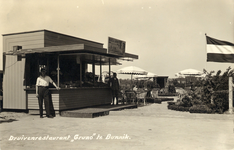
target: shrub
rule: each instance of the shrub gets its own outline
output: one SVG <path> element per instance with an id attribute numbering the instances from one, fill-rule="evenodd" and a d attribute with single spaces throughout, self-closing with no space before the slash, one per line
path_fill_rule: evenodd
<path id="1" fill-rule="evenodd" d="M 184 107 L 185 109 L 185 111 L 189 111 L 190 107 Z"/>
<path id="2" fill-rule="evenodd" d="M 175 105 L 178 106 L 183 106 L 183 102 L 179 100 L 176 102 L 175 101 Z"/>
<path id="3" fill-rule="evenodd" d="M 146 102 L 153 103 L 154 103 L 154 98 L 152 98 L 148 97 L 147 99 L 146 97 Z"/>
<path id="4" fill-rule="evenodd" d="M 229 67 L 222 75 L 220 70 L 214 75 L 213 76 L 214 71 L 212 71 L 209 73 L 205 70 L 203 72 L 207 74 L 206 77 L 198 83 L 197 84 L 198 88 L 193 91 L 192 91 L 189 93 L 193 100 L 192 101 L 192 105 L 207 105 L 208 108 L 212 110 L 212 112 L 222 113 L 227 110 L 228 110 L 228 78 L 231 77 L 234 77 L 234 72 L 234 70 Z M 213 104 L 211 104 L 211 100 L 213 99 Z M 234 80 L 234 78 L 233 78 L 233 82 Z"/>
<path id="5" fill-rule="evenodd" d="M 168 105 L 167 108 L 170 109 L 171 109 L 171 106 L 173 105 Z"/>
<path id="6" fill-rule="evenodd" d="M 168 105 L 168 109 L 179 111 L 189 111 L 189 108 L 191 107 L 178 106 L 179 105 L 170 104 L 172 105 Z"/>
<path id="7" fill-rule="evenodd" d="M 182 106 L 178 106 L 178 110 L 181 111 L 185 111 L 184 107 Z"/>
<path id="8" fill-rule="evenodd" d="M 182 106 L 187 107 L 191 107 L 192 105 L 190 97 L 186 96 L 183 98 L 182 97 L 182 102 L 183 102 Z"/>
<path id="9" fill-rule="evenodd" d="M 207 104 L 207 108 L 208 106 L 212 111 L 212 113 L 215 113 L 216 111 L 216 105 L 214 104 Z"/>
<path id="10" fill-rule="evenodd" d="M 175 93 L 160 93 L 159 91 L 158 95 L 161 96 L 177 96 L 179 94 Z"/>
<path id="11" fill-rule="evenodd" d="M 218 91 L 214 93 L 214 99 L 213 97 L 215 107 L 212 109 L 216 110 L 214 111 L 218 113 L 222 113 L 227 110 L 228 110 L 229 106 L 229 96 L 228 91 Z"/>
<path id="12" fill-rule="evenodd" d="M 154 101 L 154 103 L 158 103 L 161 104 L 162 100 L 160 99 L 155 98 Z"/>
<path id="13" fill-rule="evenodd" d="M 161 104 L 162 100 L 157 98 L 146 98 L 146 102 L 153 103 L 157 103 Z"/>
<path id="14" fill-rule="evenodd" d="M 202 105 L 202 101 L 199 99 L 195 99 L 191 101 L 192 105 Z"/>
<path id="15" fill-rule="evenodd" d="M 175 102 L 167 102 L 169 106 L 170 105 L 175 105 Z"/>
<path id="16" fill-rule="evenodd" d="M 211 108 L 210 108 L 206 105 L 195 105 L 191 107 L 190 106 L 189 112 L 192 113 L 212 113 L 213 112 Z"/>
<path id="17" fill-rule="evenodd" d="M 175 105 L 171 105 L 171 109 L 174 110 L 178 110 L 178 107 L 180 106 Z"/>

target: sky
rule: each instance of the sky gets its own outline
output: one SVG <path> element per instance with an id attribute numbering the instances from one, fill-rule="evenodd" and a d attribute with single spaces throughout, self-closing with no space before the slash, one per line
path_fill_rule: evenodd
<path id="1" fill-rule="evenodd" d="M 111 70 L 115 71 L 127 66 L 136 66 L 145 70 L 156 74 L 160 76 L 168 76 L 173 79 L 176 73 L 182 70 L 192 68 L 190 69 L 213 71 L 217 72 L 219 69 L 223 72 L 230 66 L 234 68 L 234 63 L 228 63 L 206 62 L 206 43 L 205 34 L 214 38 L 234 43 L 234 0 L 39 0 L 0 0 L 0 19 L 1 23 L 0 30 L 0 34 L 5 34 L 45 29 L 85 39 L 103 43 L 105 48 L 107 48 L 108 37 L 116 38 L 126 42 L 126 52 L 138 55 L 139 59 L 132 62 L 122 61 L 122 65 L 112 66 Z M 0 38 L 0 53 L 2 55 L 2 35 Z M 119 75 L 119 78 L 131 78 L 127 75 Z M 2 61 L 0 62 L 0 70 L 2 70 Z M 0 59 L 2 60 L 2 56 L 0 54 Z"/>

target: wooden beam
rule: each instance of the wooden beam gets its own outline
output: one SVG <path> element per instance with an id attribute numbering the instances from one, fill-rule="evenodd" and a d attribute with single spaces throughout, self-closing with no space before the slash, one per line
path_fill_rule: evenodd
<path id="1" fill-rule="evenodd" d="M 71 45 L 67 45 L 57 46 L 44 47 L 40 48 L 26 49 L 22 49 L 15 52 L 13 52 L 13 55 L 29 54 L 34 53 L 43 53 L 56 52 L 69 51 L 80 50 L 84 50 L 84 44 L 75 44 Z"/>
<path id="2" fill-rule="evenodd" d="M 86 50 L 99 53 L 105 53 L 106 54 L 107 53 L 107 49 L 103 48 L 94 47 L 86 45 L 84 45 L 84 50 Z"/>
<path id="3" fill-rule="evenodd" d="M 39 53 L 44 53 L 59 52 L 63 52 L 76 51 L 76 52 L 80 51 L 84 51 L 84 50 L 92 52 L 101 53 L 105 53 L 105 54 L 107 53 L 107 49 L 103 48 L 94 47 L 85 45 L 86 44 L 71 44 L 73 45 L 69 45 L 53 46 L 38 48 L 28 49 L 24 49 L 18 50 L 16 52 L 12 52 L 10 51 L 5 54 L 9 54 L 18 55 L 24 54 Z"/>
<path id="4" fill-rule="evenodd" d="M 132 59 L 138 59 L 139 58 L 138 55 L 127 53 L 126 54 L 125 52 L 124 57 L 134 58 Z"/>

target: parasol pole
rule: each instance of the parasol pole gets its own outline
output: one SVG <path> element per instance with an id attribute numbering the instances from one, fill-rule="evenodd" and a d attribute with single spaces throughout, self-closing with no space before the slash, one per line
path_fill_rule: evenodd
<path id="1" fill-rule="evenodd" d="M 206 40 L 205 46 L 205 50 L 206 58 L 207 60 L 207 40 L 206 42 L 207 38 L 207 34 L 205 32 L 205 42 Z M 206 59 L 205 65 L 205 69 L 207 72 L 207 61 Z"/>

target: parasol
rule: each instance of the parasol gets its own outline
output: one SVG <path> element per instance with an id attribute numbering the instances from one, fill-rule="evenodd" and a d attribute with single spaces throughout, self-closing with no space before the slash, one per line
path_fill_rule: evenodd
<path id="1" fill-rule="evenodd" d="M 174 75 L 178 78 L 185 78 L 185 76 L 179 73 L 177 73 Z"/>
<path id="2" fill-rule="evenodd" d="M 190 79 L 189 79 L 191 83 L 191 77 L 199 76 L 203 74 L 204 73 L 198 70 L 192 69 L 186 69 L 181 71 L 178 73 L 178 74 L 182 76 L 186 76 L 184 77 L 189 76 Z"/>
<path id="3" fill-rule="evenodd" d="M 179 72 L 180 75 L 189 76 L 193 76 L 200 75 L 203 73 L 201 71 L 193 69 L 186 69 Z"/>
<path id="4" fill-rule="evenodd" d="M 147 75 L 148 72 L 138 67 L 132 66 L 127 66 L 129 67 L 125 67 L 116 71 L 118 72 L 116 73 L 121 74 L 130 74 L 131 76 L 131 89 L 132 87 L 132 76 L 135 75 Z"/>
<path id="5" fill-rule="evenodd" d="M 135 75 L 134 77 L 137 79 L 141 79 L 144 78 L 142 79 L 146 78 L 150 78 L 157 77 L 157 74 L 151 73 L 153 72 L 148 72 L 148 74 L 144 75 Z"/>

